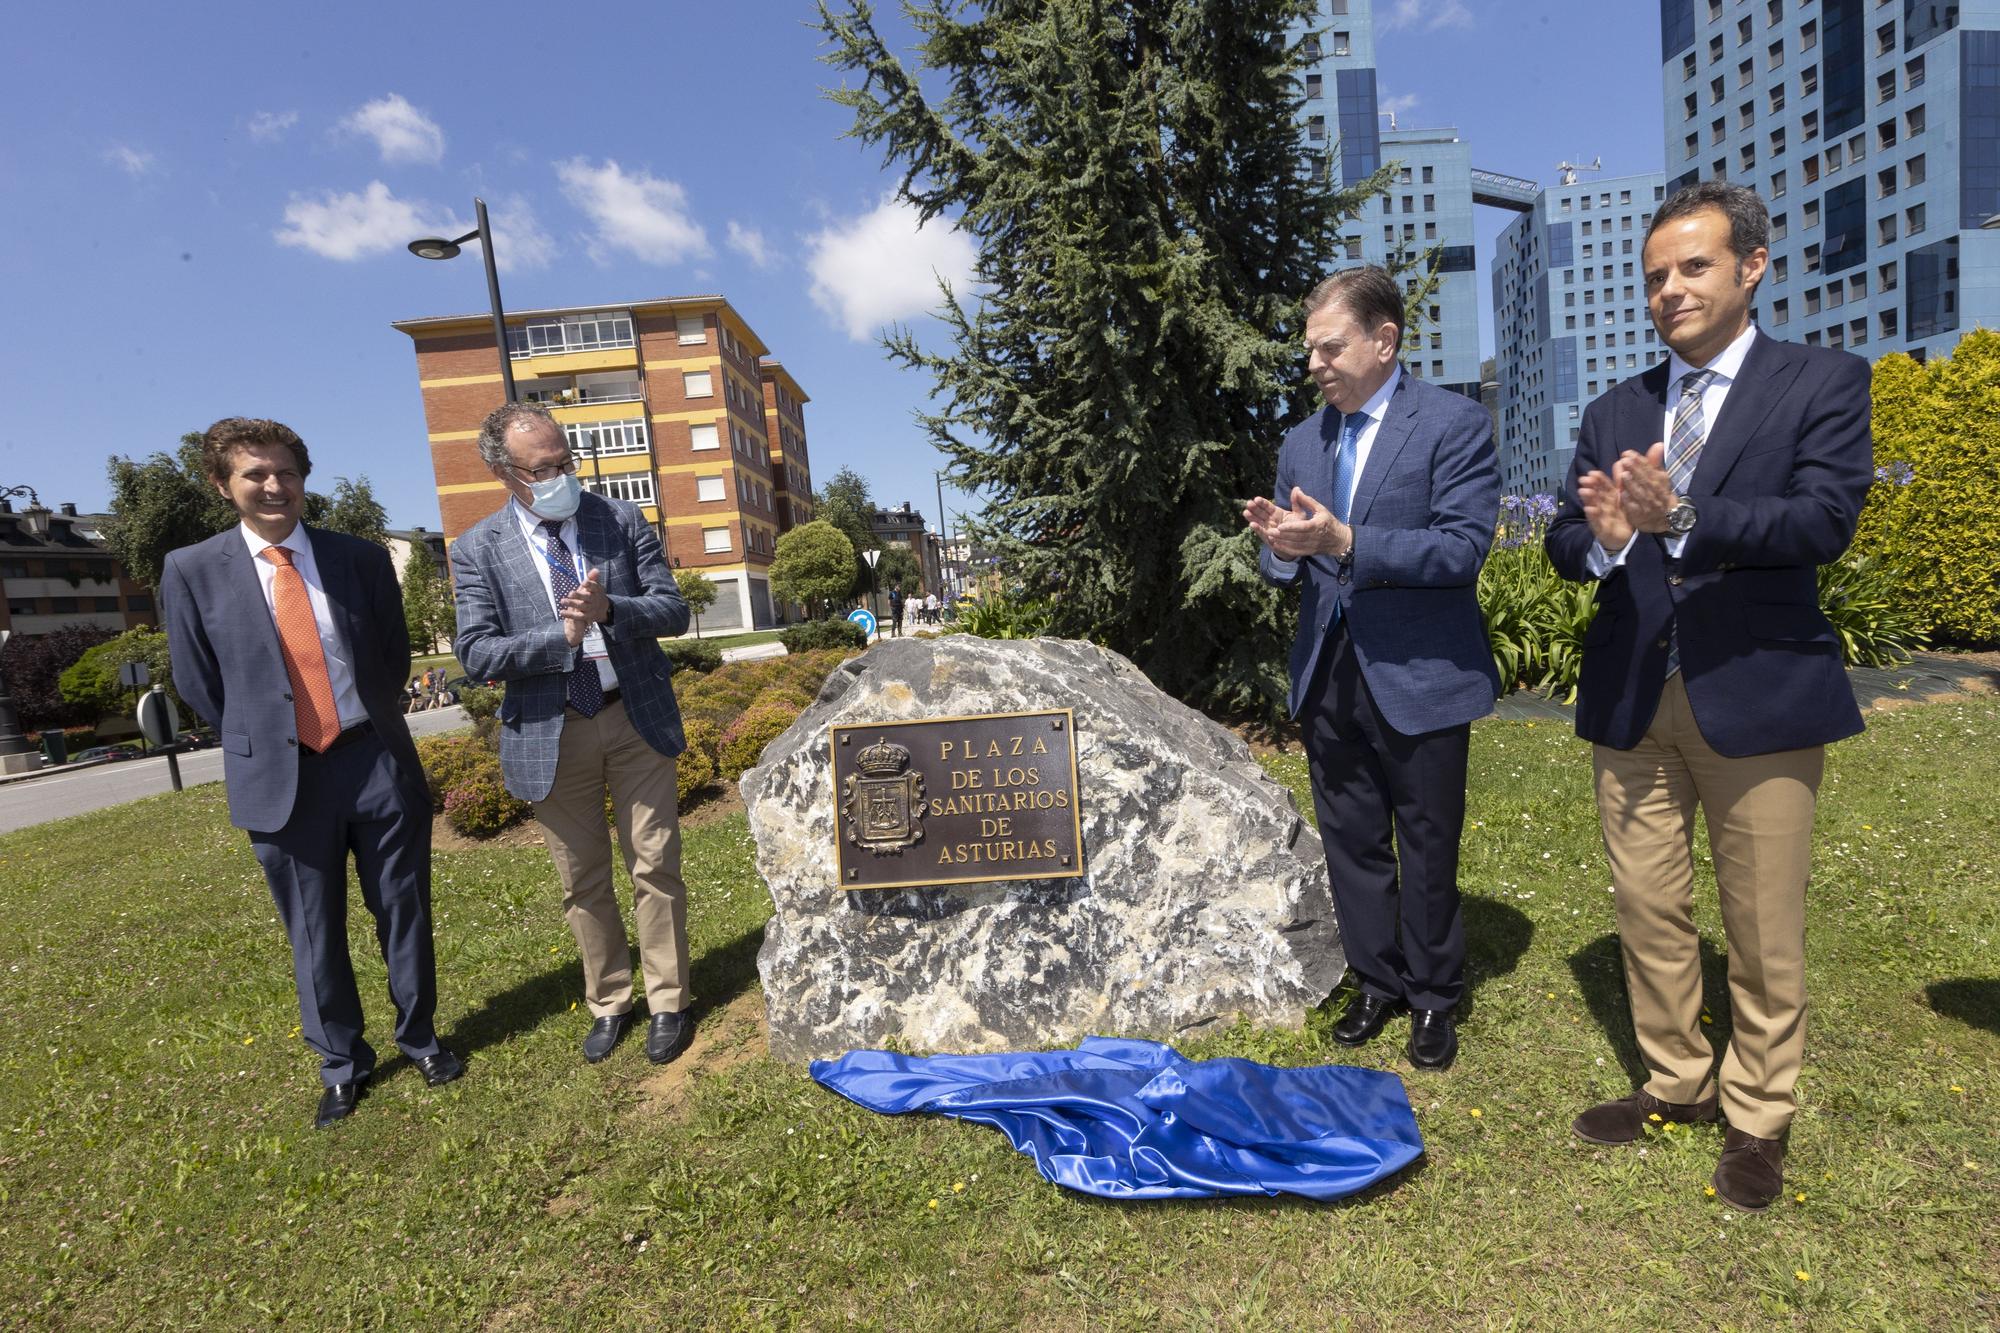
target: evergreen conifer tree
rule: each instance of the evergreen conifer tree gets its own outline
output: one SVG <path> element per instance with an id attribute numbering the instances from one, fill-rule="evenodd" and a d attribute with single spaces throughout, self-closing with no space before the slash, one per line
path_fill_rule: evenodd
<path id="1" fill-rule="evenodd" d="M 1256 542 L 1240 519 L 1244 501 L 1272 485 L 1276 447 L 1285 430 L 1320 404 L 1303 372 L 1301 297 L 1332 267 L 1341 220 L 1382 188 L 1387 173 L 1347 192 L 1330 187 L 1327 158 L 1310 152 L 1301 127 L 1303 34 L 1317 7 L 1305 0 L 991 0 L 973 9 L 945 0 L 905 5 L 920 35 L 916 68 L 906 67 L 880 38 L 866 0 L 821 1 L 821 25 L 834 44 L 828 62 L 860 78 L 831 96 L 855 112 L 853 133 L 903 169 L 900 193 L 926 221 L 943 217 L 976 240 L 975 293 L 943 292 L 951 349 L 930 351 L 904 330 L 886 340 L 892 358 L 933 376 L 941 408 L 919 418 L 951 462 L 954 481 L 988 499 L 974 532 L 1029 594 L 1050 601 L 1053 633 L 1096 640 L 1130 656 L 1159 685 L 1197 704 L 1234 712 L 1271 711 L 1280 699 L 1294 610 L 1256 571 Z"/>

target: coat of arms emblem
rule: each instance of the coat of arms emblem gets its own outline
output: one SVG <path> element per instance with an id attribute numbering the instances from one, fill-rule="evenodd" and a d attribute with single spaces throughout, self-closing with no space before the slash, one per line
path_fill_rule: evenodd
<path id="1" fill-rule="evenodd" d="M 844 798 L 848 841 L 877 855 L 899 851 L 921 841 L 925 787 L 922 774 L 908 770 L 911 754 L 906 747 L 882 739 L 857 753 L 855 761 L 860 772 L 846 776 Z"/>

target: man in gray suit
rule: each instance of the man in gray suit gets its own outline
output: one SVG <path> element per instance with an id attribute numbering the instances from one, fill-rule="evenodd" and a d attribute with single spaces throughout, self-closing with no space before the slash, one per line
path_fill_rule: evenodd
<path id="1" fill-rule="evenodd" d="M 1360 990 L 1332 1034 L 1353 1047 L 1370 1040 L 1394 1012 L 1413 1011 L 1407 1055 L 1418 1068 L 1446 1069 L 1458 1052 L 1453 1010 L 1463 994 L 1464 942 L 1457 877 L 1471 721 L 1492 711 L 1499 681 L 1476 598 L 1476 583 L 1497 523 L 1499 472 L 1489 418 L 1478 403 L 1405 375 L 1396 358 L 1404 336 L 1402 291 L 1383 269 L 1368 267 L 1340 271 L 1319 284 L 1304 302 L 1309 371 L 1327 405 L 1290 432 L 1279 450 L 1275 498 L 1250 501 L 1244 516 L 1266 545 L 1260 559 L 1267 578 L 1302 591 L 1299 631 L 1290 658 L 1290 710 L 1300 722 L 1344 948 Z"/>
<path id="2" fill-rule="evenodd" d="M 433 1086 L 459 1078 L 464 1064 L 438 1042 L 433 1025 L 436 991 L 430 908 L 430 801 L 424 775 L 402 714 L 409 651 L 399 585 L 386 549 L 368 541 L 306 527 L 301 521 L 310 456 L 298 435 L 274 420 L 230 418 L 211 425 L 202 442 L 208 477 L 241 515 L 240 525 L 168 556 L 159 588 L 177 692 L 218 730 L 232 823 L 247 831 L 291 943 L 304 1039 L 321 1057 L 324 1089 L 315 1120 L 322 1128 L 352 1113 L 375 1068 L 375 1052 L 363 1038 L 363 1016 L 347 943 L 347 861 L 350 851 L 387 967 L 399 1046 Z"/>
<path id="3" fill-rule="evenodd" d="M 646 1053 L 655 1064 L 673 1060 L 692 1039 L 675 757 L 686 747 L 668 662 L 656 639 L 684 632 L 691 614 L 664 562 L 659 541 L 635 505 L 582 491 L 564 433 L 544 407 L 509 403 L 487 416 L 478 438 L 481 455 L 512 498 L 451 545 L 458 628 L 455 650 L 470 677 L 507 683 L 500 714 L 502 774 L 509 792 L 532 803 L 564 887 L 564 910 L 582 955 L 586 1002 L 595 1020 L 582 1046 L 587 1062 L 604 1060 L 629 1027 L 633 1005 L 631 953 L 615 892 L 604 800 L 608 783 L 622 850 L 635 891 L 635 911 L 650 1020 Z"/>

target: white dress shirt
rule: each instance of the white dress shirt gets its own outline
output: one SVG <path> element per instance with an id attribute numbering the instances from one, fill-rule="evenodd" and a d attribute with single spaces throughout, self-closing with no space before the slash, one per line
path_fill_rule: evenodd
<path id="1" fill-rule="evenodd" d="M 1352 501 L 1388 405 L 1398 386 L 1403 373 L 1399 363 L 1394 363 L 1389 377 L 1354 414 L 1364 418 L 1357 433 L 1356 458 L 1348 495 L 1342 498 L 1351 522 L 1352 516 Z M 1334 508 L 1332 496 L 1326 501 L 1328 509 Z M 1348 423 L 1343 419 L 1342 430 Z"/>
<path id="2" fill-rule="evenodd" d="M 516 500 L 511 500 L 510 507 L 533 556 L 533 564 L 549 601 L 551 612 L 560 622 L 559 603 L 553 589 L 551 561 L 552 557 L 546 531 L 541 525 L 546 521 Z M 562 522 L 560 532 L 563 542 L 568 547 L 571 564 L 580 587 L 591 566 L 588 557 L 581 549 L 575 517 Z M 618 677 L 607 656 L 594 658 L 603 689 L 610 690 L 618 687 Z"/>
<path id="3" fill-rule="evenodd" d="M 272 612 L 275 626 L 275 579 L 278 567 L 261 554 L 268 546 L 279 545 L 292 552 L 292 562 L 305 586 L 323 649 L 339 721 L 343 730 L 367 720 L 367 713 L 356 688 L 352 653 L 335 623 L 304 524 L 297 524 L 281 542 L 269 543 L 243 524 L 238 525 L 250 553 L 267 608 Z"/>
<path id="4" fill-rule="evenodd" d="M 1712 431 L 1735 378 L 1739 376 L 1749 349 L 1757 336 L 1757 327 L 1752 323 L 1720 353 L 1705 366 L 1693 366 L 1675 352 L 1669 356 L 1667 394 L 1660 441 L 1670 441 L 1682 383 L 1688 374 L 1701 370 L 1712 371 L 1712 376 L 1704 389 L 1701 402 L 1705 440 Z M 1626 544 L 1613 556 L 1594 543 L 1586 552 L 1586 566 L 1593 576 L 1601 578 L 1622 565 L 1639 535 L 1636 530 Z M 1668 555 L 1677 559 L 1685 544 L 1686 534 L 1667 536 L 1664 544 Z"/>

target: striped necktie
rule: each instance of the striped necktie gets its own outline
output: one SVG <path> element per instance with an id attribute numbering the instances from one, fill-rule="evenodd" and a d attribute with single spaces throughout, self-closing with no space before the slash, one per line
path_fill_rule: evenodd
<path id="1" fill-rule="evenodd" d="M 1683 376 L 1681 393 L 1671 427 L 1666 458 L 1666 464 L 1675 494 L 1686 495 L 1698 463 L 1707 430 L 1703 408 L 1703 393 L 1717 373 L 1710 370 L 1695 370 Z"/>
<path id="2" fill-rule="evenodd" d="M 545 519 L 541 524 L 548 541 L 552 591 L 558 604 L 579 586 L 569 549 L 560 534 L 561 522 Z M 602 682 L 595 661 L 578 661 L 568 675 L 566 692 L 569 703 L 583 716 L 591 717 L 603 707 Z"/>
<path id="3" fill-rule="evenodd" d="M 324 752 L 342 731 L 318 625 L 303 578 L 293 563 L 293 551 L 280 545 L 266 546 L 259 555 L 273 566 L 273 611 L 285 668 L 291 685 L 299 743 L 316 752 Z"/>
<path id="4" fill-rule="evenodd" d="M 1369 418 L 1363 413 L 1344 414 L 1334 461 L 1333 488 L 1330 507 L 1335 517 L 1344 524 L 1349 522 L 1352 493 L 1354 489 L 1359 433 Z"/>

